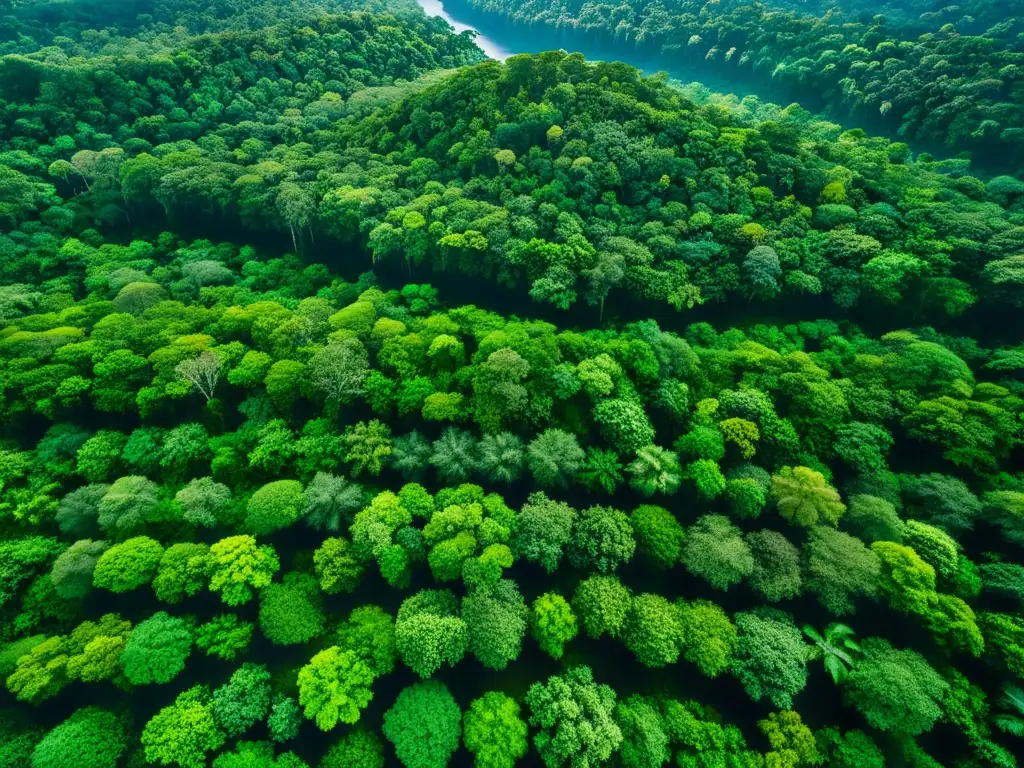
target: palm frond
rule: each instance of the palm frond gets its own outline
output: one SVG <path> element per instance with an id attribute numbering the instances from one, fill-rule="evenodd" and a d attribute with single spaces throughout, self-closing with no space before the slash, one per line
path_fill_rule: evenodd
<path id="1" fill-rule="evenodd" d="M 993 717 L 993 722 L 996 727 L 1003 732 L 1019 738 L 1024 738 L 1024 720 L 1014 715 L 1005 713 L 1000 713 Z"/>
<path id="2" fill-rule="evenodd" d="M 1005 708 L 1014 710 L 1022 716 L 1024 716 L 1024 691 L 1017 687 L 1012 685 L 1007 685 L 1003 690 L 1003 695 L 1000 700 L 1000 705 Z"/>

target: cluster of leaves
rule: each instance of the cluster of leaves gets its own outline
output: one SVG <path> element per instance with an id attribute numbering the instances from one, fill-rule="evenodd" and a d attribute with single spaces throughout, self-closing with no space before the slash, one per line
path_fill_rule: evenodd
<path id="1" fill-rule="evenodd" d="M 969 4 L 869 3 L 860 0 L 750 3 L 743 0 L 725 0 L 708 5 L 700 0 L 679 0 L 668 5 L 656 0 L 630 0 L 617 4 L 571 2 L 521 3 L 514 0 L 468 0 L 473 9 L 500 14 L 518 22 L 573 28 L 585 33 L 613 35 L 659 55 L 662 61 L 699 74 L 773 86 L 811 109 L 826 109 L 844 119 L 852 118 L 871 127 L 937 147 L 971 151 L 979 164 L 1003 173 L 1008 166 L 1018 174 L 1024 171 L 1024 113 L 1016 95 L 1024 77 L 1024 55 L 1019 46 L 1023 8 L 1018 2 Z"/>

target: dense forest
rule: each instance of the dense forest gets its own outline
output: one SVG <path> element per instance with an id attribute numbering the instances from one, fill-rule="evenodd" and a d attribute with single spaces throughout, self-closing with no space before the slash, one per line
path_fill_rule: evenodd
<path id="1" fill-rule="evenodd" d="M 1024 736 L 1024 345 L 1017 320 L 1024 305 L 1024 197 L 1019 33 L 1006 4 L 971 0 L 954 9 L 910 0 L 781 0 L 775 3 L 477 4 L 527 21 L 590 28 L 678 56 L 733 62 L 807 94 L 806 106 L 727 96 L 564 51 L 486 61 L 471 33 L 459 33 L 409 0 L 125 0 L 0 0 L 0 768 L 445 768 L 599 768 L 1015 768 Z M 853 90 L 845 118 L 890 92 L 906 143 L 809 111 L 836 106 L 835 88 Z M 946 156 L 919 151 L 930 141 L 950 146 Z"/>
<path id="2" fill-rule="evenodd" d="M 772 87 L 779 100 L 794 100 L 811 109 L 826 109 L 839 120 L 852 119 L 863 126 L 919 143 L 934 152 L 969 153 L 988 172 L 1022 175 L 1024 166 L 1024 5 L 1013 0 L 942 5 L 907 0 L 882 5 L 856 0 L 749 2 L 745 0 L 624 0 L 618 4 L 561 0 L 456 0 L 462 3 L 527 24 L 544 24 L 583 30 L 660 52 L 666 63 L 681 63 L 696 70 Z"/>

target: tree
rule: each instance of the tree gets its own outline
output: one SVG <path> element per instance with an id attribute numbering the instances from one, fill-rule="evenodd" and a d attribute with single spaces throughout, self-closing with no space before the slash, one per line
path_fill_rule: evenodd
<path id="1" fill-rule="evenodd" d="M 364 605 L 352 610 L 347 621 L 343 622 L 338 628 L 336 634 L 337 643 L 341 650 L 353 652 L 367 664 L 375 677 L 382 677 L 393 672 L 397 658 L 395 627 L 393 617 L 381 608 L 373 605 Z"/>
<path id="2" fill-rule="evenodd" d="M 246 528 L 255 535 L 268 535 L 289 526 L 299 519 L 303 504 L 303 491 L 302 484 L 295 480 L 281 480 L 265 484 L 254 493 L 247 504 Z"/>
<path id="3" fill-rule="evenodd" d="M 705 676 L 714 678 L 729 667 L 737 637 L 736 627 L 720 607 L 709 601 L 696 600 L 688 603 L 681 601 L 677 602 L 678 619 L 681 630 L 681 651 L 684 658 L 698 667 Z"/>
<path id="4" fill-rule="evenodd" d="M 561 659 L 565 644 L 573 639 L 578 631 L 576 618 L 569 603 L 560 594 L 548 592 L 535 599 L 530 614 L 530 627 L 531 635 L 538 643 L 541 649 L 555 659 Z"/>
<path id="5" fill-rule="evenodd" d="M 868 544 L 880 541 L 903 543 L 904 525 L 892 503 L 871 495 L 860 494 L 850 497 L 847 513 L 843 516 L 843 526 Z"/>
<path id="6" fill-rule="evenodd" d="M 350 404 L 363 394 L 369 365 L 367 351 L 358 339 L 350 338 L 343 341 L 331 343 L 315 352 L 307 363 L 306 372 L 310 388 L 321 397 L 330 411 L 335 412 L 340 405 Z"/>
<path id="7" fill-rule="evenodd" d="M 321 589 L 328 594 L 354 591 L 358 585 L 365 570 L 365 565 L 356 555 L 349 541 L 340 537 L 333 537 L 324 540 L 320 547 L 314 552 L 314 565 Z"/>
<path id="8" fill-rule="evenodd" d="M 491 591 L 478 590 L 462 599 L 462 620 L 465 624 L 470 652 L 486 667 L 501 671 L 519 656 L 527 624 L 527 606 L 514 582 L 502 579 Z"/>
<path id="9" fill-rule="evenodd" d="M 568 556 L 571 564 L 580 569 L 593 568 L 601 573 L 609 573 L 631 560 L 636 548 L 629 519 L 623 512 L 608 507 L 593 506 L 576 515 L 568 545 Z"/>
<path id="10" fill-rule="evenodd" d="M 453 484 L 466 482 L 479 468 L 479 459 L 477 453 L 477 441 L 470 432 L 449 426 L 444 429 L 439 439 L 433 443 L 430 461 L 437 471 L 439 477 L 444 483 Z"/>
<path id="11" fill-rule="evenodd" d="M 352 476 L 358 476 L 364 471 L 376 476 L 381 473 L 385 461 L 392 451 L 391 428 L 376 419 L 369 422 L 360 422 L 353 426 L 346 428 L 343 440 L 347 449 L 344 460 L 352 465 Z"/>
<path id="12" fill-rule="evenodd" d="M 636 460 L 628 466 L 633 478 L 631 485 L 643 495 L 648 497 L 657 493 L 671 496 L 677 491 L 682 480 L 682 474 L 677 455 L 673 452 L 655 445 L 649 445 L 638 450 Z"/>
<path id="13" fill-rule="evenodd" d="M 594 492 L 601 490 L 609 494 L 613 494 L 619 484 L 623 481 L 622 466 L 617 454 L 613 451 L 592 447 L 587 449 L 585 464 L 578 474 L 580 481 L 590 490 Z"/>
<path id="14" fill-rule="evenodd" d="M 971 530 L 983 509 L 983 505 L 962 480 L 936 473 L 914 476 L 902 476 L 900 480 L 900 489 L 910 516 L 944 529 L 954 535 Z"/>
<path id="15" fill-rule="evenodd" d="M 546 683 L 537 682 L 530 686 L 525 700 L 530 712 L 529 724 L 535 728 L 534 745 L 547 768 L 558 768 L 567 765 L 577 768 L 605 763 L 619 747 L 623 739 L 622 732 L 613 717 L 616 696 L 610 686 L 595 684 L 590 667 L 576 666 L 559 675 L 551 676 Z"/>
<path id="16" fill-rule="evenodd" d="M 768 698 L 774 706 L 785 709 L 791 707 L 793 697 L 805 687 L 807 680 L 807 664 L 809 653 L 800 632 L 787 615 L 770 609 L 736 614 L 735 621 L 738 633 L 736 648 L 730 667 L 731 673 L 736 677 L 753 700 Z"/>
<path id="17" fill-rule="evenodd" d="M 855 608 L 853 600 L 857 597 L 873 597 L 876 593 L 881 568 L 877 555 L 869 549 L 858 538 L 825 526 L 817 526 L 811 529 L 804 551 L 807 588 L 817 594 L 819 601 L 831 614 L 839 616 L 853 612 Z"/>
<path id="18" fill-rule="evenodd" d="M 185 621 L 161 611 L 135 626 L 130 635 L 121 657 L 125 675 L 132 684 L 137 685 L 156 683 L 163 684 L 175 678 L 184 668 L 192 647 L 192 635 Z"/>
<path id="19" fill-rule="evenodd" d="M 343 651 L 337 646 L 331 646 L 315 655 L 308 664 L 301 668 L 298 675 L 299 701 L 307 718 L 313 719 L 321 730 L 331 730 L 339 722 L 351 724 L 357 722 L 363 709 L 368 705 L 373 696 L 371 689 L 374 677 L 372 670 L 361 658 L 351 651 Z"/>
<path id="20" fill-rule="evenodd" d="M 99 503 L 98 523 L 102 530 L 109 536 L 115 539 L 124 539 L 139 533 L 147 523 L 152 521 L 158 507 L 158 486 L 144 477 L 130 476 L 120 478 L 113 483 Z"/>
<path id="21" fill-rule="evenodd" d="M 82 768 L 115 768 L 120 756 L 127 746 L 123 727 L 118 717 L 108 711 L 92 706 L 87 706 L 76 711 L 68 718 L 48 732 L 36 746 L 31 755 L 31 768 L 62 768 L 73 764 Z"/>
<path id="22" fill-rule="evenodd" d="M 1000 731 L 1019 738 L 1024 738 L 1024 693 L 1017 686 L 1010 684 L 1004 684 L 1002 696 L 998 703 L 1004 711 L 997 713 L 993 716 L 993 722 Z"/>
<path id="23" fill-rule="evenodd" d="M 777 503 L 780 514 L 786 519 L 808 527 L 820 522 L 835 526 L 845 510 L 837 491 L 828 484 L 822 474 L 807 467 L 797 467 L 784 467 L 779 474 L 772 476 L 771 496 Z"/>
<path id="24" fill-rule="evenodd" d="M 187 542 L 172 544 L 165 550 L 159 564 L 157 573 L 152 583 L 155 594 L 158 600 L 172 604 L 180 603 L 187 597 L 195 596 L 208 585 L 209 547 L 204 544 L 195 544 Z"/>
<path id="25" fill-rule="evenodd" d="M 543 432 L 528 445 L 526 460 L 532 474 L 537 483 L 543 486 L 567 487 L 583 467 L 585 456 L 584 451 L 579 446 L 576 436 L 559 429 L 548 429 Z"/>
<path id="26" fill-rule="evenodd" d="M 861 712 L 871 726 L 897 735 L 914 736 L 929 731 L 942 714 L 942 702 L 949 685 L 918 653 L 911 650 L 896 650 L 886 639 L 870 638 L 862 643 L 863 656 L 847 675 L 842 691 L 844 701 Z"/>
<path id="27" fill-rule="evenodd" d="M 802 585 L 799 550 L 780 533 L 769 530 L 762 530 L 747 534 L 745 538 L 750 549 L 753 560 L 753 569 L 748 579 L 749 585 L 770 602 L 777 602 L 800 594 Z"/>
<path id="28" fill-rule="evenodd" d="M 632 454 L 654 441 L 655 433 L 642 407 L 631 401 L 615 398 L 601 400 L 594 408 L 593 415 L 601 430 L 601 434 L 619 453 Z"/>
<path id="29" fill-rule="evenodd" d="M 517 516 L 511 546 L 517 556 L 539 564 L 549 573 L 554 572 L 559 566 L 565 546 L 570 542 L 576 513 L 567 503 L 550 500 L 542 491 L 530 495 Z"/>
<path id="30" fill-rule="evenodd" d="M 319 471 L 304 491 L 301 515 L 312 529 L 335 533 L 350 524 L 356 511 L 365 505 L 365 493 L 360 485 L 349 482 L 346 478 Z"/>
<path id="31" fill-rule="evenodd" d="M 230 737 L 238 737 L 260 722 L 267 718 L 271 704 L 271 675 L 264 665 L 245 663 L 232 673 L 228 681 L 213 692 L 212 701 L 214 719 L 219 727 Z"/>
<path id="32" fill-rule="evenodd" d="M 766 764 L 783 768 L 809 768 L 822 764 L 822 757 L 819 753 L 813 732 L 804 724 L 799 714 L 791 710 L 775 713 L 770 713 L 767 719 L 759 721 L 758 725 L 767 738 L 772 749 L 765 756 Z"/>
<path id="33" fill-rule="evenodd" d="M 717 498 L 727 488 L 727 482 L 718 465 L 715 461 L 708 459 L 700 459 L 687 466 L 686 476 L 694 481 L 698 494 L 704 499 L 709 500 Z"/>
<path id="34" fill-rule="evenodd" d="M 590 638 L 597 639 L 608 633 L 612 637 L 619 636 L 632 603 L 631 593 L 616 577 L 595 575 L 581 581 L 577 587 L 572 600 L 572 607 Z"/>
<path id="35" fill-rule="evenodd" d="M 886 764 L 884 755 L 870 737 L 860 730 L 851 730 L 841 734 L 838 728 L 824 728 L 815 733 L 817 745 L 827 765 L 837 768 L 885 768 Z"/>
<path id="36" fill-rule="evenodd" d="M 304 644 L 323 634 L 326 621 L 316 578 L 305 573 L 290 573 L 285 575 L 281 583 L 271 583 L 260 592 L 259 624 L 263 635 L 275 645 L 293 645 Z"/>
<path id="37" fill-rule="evenodd" d="M 910 547 L 926 562 L 934 568 L 937 576 L 943 580 L 951 579 L 955 575 L 958 565 L 958 558 L 959 546 L 953 538 L 940 529 L 916 520 L 909 520 L 904 527 L 904 543 Z"/>
<path id="38" fill-rule="evenodd" d="M 194 639 L 197 647 L 206 655 L 229 661 L 233 660 L 247 649 L 252 638 L 255 626 L 248 622 L 243 622 L 233 613 L 216 616 L 206 623 L 198 625 L 194 631 Z"/>
<path id="39" fill-rule="evenodd" d="M 414 430 L 413 432 L 395 438 L 392 449 L 391 460 L 391 466 L 408 480 L 420 479 L 429 463 L 433 448 L 430 442 L 418 432 Z"/>
<path id="40" fill-rule="evenodd" d="M 702 577 L 717 589 L 727 590 L 731 585 L 738 583 L 753 571 L 754 563 L 750 549 L 738 529 L 726 517 L 719 515 L 704 515 L 689 529 L 683 547 L 682 562 L 691 574 Z"/>
<path id="41" fill-rule="evenodd" d="M 253 597 L 254 591 L 268 586 L 280 566 L 274 549 L 269 546 L 258 546 L 255 539 L 250 536 L 233 536 L 219 541 L 210 546 L 210 591 L 221 593 L 221 599 L 226 605 L 236 606 L 246 603 Z"/>
<path id="42" fill-rule="evenodd" d="M 172 705 L 163 708 L 146 724 L 141 735 L 141 741 L 147 760 L 164 765 L 176 765 L 182 768 L 205 768 L 207 755 L 223 746 L 225 738 L 215 723 L 209 691 L 202 686 L 196 686 L 180 694 Z"/>
<path id="43" fill-rule="evenodd" d="M 853 638 L 854 633 L 851 627 L 844 624 L 835 622 L 828 625 L 823 633 L 819 633 L 812 625 L 804 625 L 803 632 L 814 644 L 812 652 L 813 656 L 822 658 L 826 670 L 832 678 L 834 683 L 838 684 L 844 680 L 849 669 L 855 663 L 854 656 L 860 653 L 860 648 Z"/>
<path id="44" fill-rule="evenodd" d="M 524 451 L 522 441 L 517 435 L 509 432 L 502 432 L 494 435 L 485 435 L 479 444 L 480 465 L 482 470 L 492 482 L 513 483 L 520 477 L 524 460 Z"/>
<path id="45" fill-rule="evenodd" d="M 642 505 L 633 510 L 629 518 L 640 555 L 649 563 L 659 570 L 666 570 L 679 562 L 685 537 L 685 529 L 669 511 L 660 506 Z"/>
<path id="46" fill-rule="evenodd" d="M 99 559 L 108 549 L 107 542 L 84 539 L 74 543 L 54 560 L 50 577 L 57 595 L 66 600 L 79 600 L 85 597 L 93 586 L 95 568 Z"/>
<path id="47" fill-rule="evenodd" d="M 187 522 L 204 527 L 212 528 L 223 522 L 232 503 L 232 494 L 228 486 L 217 482 L 211 476 L 192 480 L 175 494 L 175 500 L 182 510 L 183 519 Z"/>
<path id="48" fill-rule="evenodd" d="M 458 602 L 454 594 L 446 590 L 423 590 L 403 601 L 398 612 L 395 629 L 398 653 L 404 663 L 423 678 L 430 677 L 445 662 L 454 667 L 463 657 L 468 647 L 468 631 L 465 623 L 459 615 Z"/>
<path id="49" fill-rule="evenodd" d="M 357 726 L 346 734 L 338 741 L 330 747 L 320 763 L 320 768 L 385 768 L 384 746 L 375 732 Z"/>
<path id="50" fill-rule="evenodd" d="M 742 267 L 745 290 L 750 296 L 765 299 L 770 299 L 780 292 L 782 273 L 779 257 L 775 249 L 769 246 L 759 245 L 748 252 L 744 259 Z"/>
<path id="51" fill-rule="evenodd" d="M 234 750 L 222 753 L 213 760 L 213 768 L 308 768 L 307 764 L 291 752 L 282 753 L 275 758 L 273 744 L 266 741 L 238 741 Z"/>
<path id="52" fill-rule="evenodd" d="M 111 486 L 101 483 L 83 486 L 65 495 L 61 500 L 56 516 L 56 521 L 62 533 L 68 538 L 77 539 L 91 538 L 99 532 L 98 524 L 99 504 Z"/>
<path id="53" fill-rule="evenodd" d="M 614 713 L 615 719 L 623 735 L 623 740 L 619 753 L 624 768 L 656 768 L 666 763 L 670 757 L 669 738 L 663 727 L 662 719 L 654 701 L 634 694 L 624 701 L 617 702 Z"/>
<path id="54" fill-rule="evenodd" d="M 862 422 L 851 422 L 837 427 L 835 450 L 838 457 L 862 474 L 873 474 L 887 469 L 886 456 L 893 443 L 892 435 L 886 430 L 873 424 Z"/>
<path id="55" fill-rule="evenodd" d="M 384 715 L 383 733 L 394 746 L 397 757 L 406 768 L 444 768 L 458 748 L 461 734 L 461 712 L 458 705 L 446 687 L 440 682 L 431 681 L 418 683 L 408 687 L 401 692 L 392 707 Z"/>
<path id="56" fill-rule="evenodd" d="M 188 382 L 198 390 L 204 397 L 208 403 L 213 396 L 220 377 L 223 362 L 217 353 L 206 349 L 195 358 L 181 361 L 174 369 L 177 376 L 181 379 Z"/>
<path id="57" fill-rule="evenodd" d="M 678 608 L 663 597 L 652 594 L 641 594 L 633 598 L 622 628 L 622 639 L 625 645 L 637 658 L 640 663 L 649 667 L 661 667 L 675 663 L 678 659 L 683 638 L 683 631 Z"/>
<path id="58" fill-rule="evenodd" d="M 520 706 L 515 700 L 500 692 L 491 691 L 472 701 L 464 715 L 462 724 L 464 745 L 474 756 L 475 768 L 511 768 L 526 755 L 528 748 L 528 729 L 520 714 Z"/>
<path id="59" fill-rule="evenodd" d="M 141 536 L 129 539 L 106 550 L 98 557 L 93 574 L 93 585 L 117 593 L 131 591 L 152 581 L 157 572 L 164 550 L 158 542 L 147 537 Z"/>

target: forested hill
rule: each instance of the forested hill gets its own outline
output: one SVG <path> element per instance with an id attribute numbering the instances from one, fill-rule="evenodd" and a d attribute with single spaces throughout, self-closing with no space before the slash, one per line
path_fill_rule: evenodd
<path id="1" fill-rule="evenodd" d="M 1024 402 L 1024 190 L 1006 142 L 999 172 L 975 177 L 966 158 L 937 161 L 904 145 L 821 120 L 800 106 L 692 93 L 618 62 L 595 63 L 562 51 L 496 61 L 408 0 L 177 0 L 0 2 L 0 768 L 664 768 L 1016 768 L 1024 731 Z M 699 9 L 700 24 L 729 26 L 741 9 L 725 0 Z M 960 44 L 1016 55 L 1007 28 Z M 635 9 L 623 4 L 562 9 L 624 22 Z M 842 35 L 885 28 L 856 21 Z M 858 15 L 864 0 L 836 0 Z"/>
<path id="2" fill-rule="evenodd" d="M 925 30 L 898 13 L 892 20 L 878 11 L 868 14 L 863 3 L 839 3 L 839 8 L 817 12 L 800 2 L 763 3 L 740 0 L 681 0 L 667 4 L 657 0 L 630 0 L 620 4 L 503 0 L 456 0 L 522 23 L 576 28 L 662 53 L 665 62 L 700 73 L 712 71 L 773 88 L 781 102 L 796 101 L 811 109 L 827 109 L 838 119 L 849 119 L 945 151 L 969 151 L 977 165 L 994 173 L 1024 173 L 1024 37 L 1024 13 L 1015 18 L 1003 3 L 989 3 L 983 28 L 960 4 L 926 17 Z"/>

